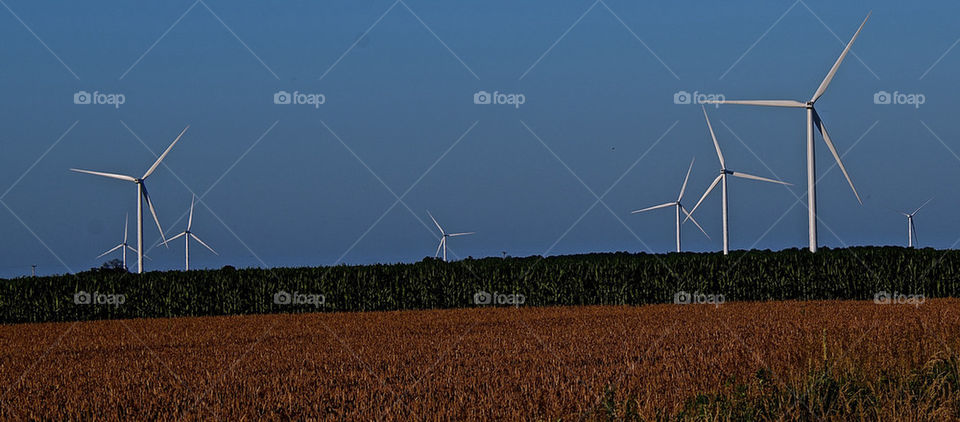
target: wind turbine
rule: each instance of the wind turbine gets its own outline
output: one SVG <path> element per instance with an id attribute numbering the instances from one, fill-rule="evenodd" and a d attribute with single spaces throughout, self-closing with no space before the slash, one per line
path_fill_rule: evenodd
<path id="1" fill-rule="evenodd" d="M 218 255 L 218 253 L 205 243 L 191 231 L 195 199 L 195 195 L 192 200 L 189 214 L 188 223 L 186 230 L 175 236 L 163 242 L 166 243 L 181 237 L 185 237 L 185 270 L 190 270 L 189 261 L 189 247 L 191 238 L 205 247 L 216 255 Z"/>
<path id="2" fill-rule="evenodd" d="M 838 153 L 826 130 L 821 118 L 814 108 L 815 102 L 823 95 L 845 57 L 849 52 L 854 42 L 870 16 L 869 12 L 865 19 L 844 49 L 841 54 L 815 92 L 810 100 L 806 102 L 791 100 L 731 100 L 705 101 L 705 103 L 722 104 L 734 104 L 776 107 L 805 108 L 807 118 L 806 127 L 806 142 L 808 197 L 809 248 L 810 252 L 816 252 L 818 247 L 817 234 L 816 201 L 816 182 L 814 128 L 816 126 L 844 175 L 858 201 L 862 206 L 862 201 L 858 194 L 848 173 L 844 166 Z"/>
<path id="3" fill-rule="evenodd" d="M 918 239 L 916 235 L 916 231 L 914 223 L 914 217 L 917 212 L 930 202 L 934 198 L 930 198 L 912 213 L 899 212 L 903 215 L 907 217 L 908 227 L 908 248 L 914 248 L 915 239 L 918 244 Z"/>
<path id="4" fill-rule="evenodd" d="M 691 163 L 685 178 L 678 197 L 676 201 L 666 203 L 638 210 L 633 211 L 630 213 L 634 214 L 669 207 L 676 207 L 676 240 L 677 252 L 681 252 L 681 224 L 680 215 L 681 211 L 686 214 L 687 219 L 691 219 L 694 223 L 709 240 L 710 237 L 692 216 L 683 206 L 681 202 L 683 198 L 689 177 L 694 163 L 695 158 Z"/>
<path id="5" fill-rule="evenodd" d="M 122 261 L 124 270 L 127 270 L 126 255 L 127 249 L 128 249 L 134 252 L 138 251 L 128 244 L 128 227 L 129 217 L 127 214 L 125 221 L 123 240 L 120 244 L 96 257 L 100 258 L 113 252 L 119 249 L 122 251 Z"/>
<path id="6" fill-rule="evenodd" d="M 443 259 L 445 263 L 447 260 L 447 238 L 452 237 L 468 235 L 474 234 L 476 232 L 452 233 L 446 233 L 429 211 L 428 210 L 428 214 L 440 231 L 442 236 L 435 255 L 435 259 L 439 254 L 442 247 L 443 253 Z"/>
<path id="7" fill-rule="evenodd" d="M 189 127 L 188 125 L 158 158 L 152 166 L 146 171 L 142 177 L 138 178 L 126 175 L 77 169 L 70 168 L 71 171 L 106 177 L 135 183 L 137 187 L 137 241 L 138 273 L 143 273 L 143 211 L 142 206 L 145 201 L 165 243 L 165 238 L 152 202 L 150 198 L 145 185 L 145 181 L 156 169 Z"/>
<path id="8" fill-rule="evenodd" d="M 780 181 L 731 170 L 726 167 L 724 157 L 705 109 L 706 108 L 702 107 L 706 122 L 716 150 L 721 167 L 720 173 L 714 180 L 701 197 L 690 213 L 691 216 L 704 200 L 719 183 L 722 183 L 722 212 L 723 234 L 723 254 L 728 256 L 729 250 L 728 201 L 727 177 L 728 175 L 736 177 L 774 183 L 786 185 L 792 184 Z"/>

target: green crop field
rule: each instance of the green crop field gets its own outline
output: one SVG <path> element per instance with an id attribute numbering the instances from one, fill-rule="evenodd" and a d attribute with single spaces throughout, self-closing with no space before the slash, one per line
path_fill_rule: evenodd
<path id="1" fill-rule="evenodd" d="M 0 282 L 0 321 L 7 323 L 126 318 L 306 312 L 325 312 L 452 308 L 478 306 L 527 306 L 672 303 L 680 292 L 731 301 L 841 299 L 873 299 L 878 294 L 921 295 L 925 298 L 956 297 L 960 291 L 960 251 L 887 247 L 862 247 L 821 251 L 815 255 L 803 250 L 734 252 L 726 257 L 719 253 L 647 254 L 614 253 L 547 257 L 469 259 L 448 263 L 432 259 L 410 264 L 261 269 L 232 269 L 154 272 L 138 275 L 116 270 L 94 270 L 73 275 L 19 278 Z M 475 303 L 475 295 L 487 293 L 487 302 Z"/>

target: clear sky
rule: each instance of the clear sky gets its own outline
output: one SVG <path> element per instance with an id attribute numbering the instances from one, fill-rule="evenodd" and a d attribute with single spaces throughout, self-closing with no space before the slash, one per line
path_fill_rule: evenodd
<path id="1" fill-rule="evenodd" d="M 720 169 L 699 106 L 674 103 L 677 92 L 725 95 L 726 99 L 809 99 L 867 12 L 874 13 L 818 107 L 865 202 L 860 207 L 818 135 L 820 236 L 822 246 L 905 244 L 907 220 L 890 209 L 911 209 L 935 197 L 916 219 L 920 245 L 949 249 L 960 239 L 960 194 L 955 187 L 960 165 L 956 110 L 960 3 L 939 1 L 919 2 L 746 1 L 742 2 L 512 1 L 455 2 L 422 0 L 243 2 L 231 1 L 89 2 L 1 0 L 0 5 L 0 146 L 0 277 L 29 274 L 31 263 L 43 274 L 85 270 L 106 260 L 94 257 L 121 241 L 124 214 L 135 212 L 134 184 L 68 172 L 71 167 L 141 175 L 184 126 L 192 126 L 148 183 L 163 228 L 171 236 L 183 230 L 192 192 L 200 196 L 193 231 L 220 253 L 218 257 L 194 245 L 191 262 L 196 267 L 292 266 L 414 261 L 434 253 L 438 238 L 426 212 L 428 208 L 448 230 L 478 233 L 450 241 L 451 257 L 631 251 L 666 252 L 674 249 L 673 214 L 668 209 L 632 216 L 629 211 L 675 199 L 690 159 L 697 157 L 685 202 L 691 207 Z M 806 246 L 804 115 L 800 109 L 708 108 L 730 168 L 795 183 L 789 188 L 741 180 L 731 181 L 731 248 L 779 249 Z M 684 225 L 685 250 L 720 250 L 720 196 L 712 196 L 695 215 L 713 238 L 709 241 L 690 224 Z M 148 269 L 182 269 L 183 243 L 149 250 Z M 874 103 L 879 91 L 923 95 L 923 105 Z M 275 104 L 274 93 L 323 94 L 324 104 Z M 474 104 L 474 93 L 522 94 L 523 104 Z M 104 93 L 93 102 L 122 93 L 123 104 L 75 104 L 75 93 Z M 144 226 L 147 246 L 161 238 L 148 216 Z"/>

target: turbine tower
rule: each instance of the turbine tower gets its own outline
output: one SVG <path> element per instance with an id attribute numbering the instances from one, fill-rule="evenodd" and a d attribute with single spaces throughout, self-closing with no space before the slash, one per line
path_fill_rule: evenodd
<path id="1" fill-rule="evenodd" d="M 137 243 L 138 273 L 143 273 L 143 203 L 145 201 L 160 232 L 162 239 L 164 236 L 163 231 L 145 185 L 145 181 L 156 169 L 190 126 L 186 126 L 183 130 L 163 153 L 158 158 L 150 168 L 139 178 L 126 175 L 78 169 L 70 169 L 71 171 L 89 174 L 121 180 L 135 183 L 137 187 Z"/>
<path id="2" fill-rule="evenodd" d="M 720 173 L 714 180 L 690 212 L 691 216 L 704 200 L 719 183 L 721 184 L 722 194 L 722 212 L 723 234 L 723 251 L 724 255 L 728 255 L 729 251 L 728 199 L 727 178 L 728 175 L 736 177 L 786 185 L 792 184 L 776 180 L 757 176 L 745 173 L 733 171 L 726 167 L 725 160 L 706 111 L 704 107 L 702 107 L 706 122 L 715 147 L 720 164 Z"/>
<path id="3" fill-rule="evenodd" d="M 165 241 L 165 243 L 175 240 L 181 237 L 185 237 L 185 270 L 189 271 L 190 267 L 189 262 L 189 247 L 191 238 L 205 247 L 216 255 L 219 254 L 214 250 L 191 231 L 195 201 L 196 197 L 194 196 L 191 202 L 188 223 L 186 230 L 171 238 Z"/>
<path id="4" fill-rule="evenodd" d="M 708 101 L 704 103 L 721 104 L 735 104 L 774 107 L 802 108 L 806 110 L 806 151 L 807 161 L 809 250 L 816 253 L 818 247 L 816 207 L 816 177 L 814 131 L 815 125 L 821 134 L 827 146 L 843 173 L 859 203 L 862 205 L 862 201 L 823 123 L 814 106 L 817 100 L 823 95 L 845 57 L 849 52 L 854 42 L 870 16 L 869 12 L 864 20 L 809 101 L 804 102 L 793 100 L 730 100 Z"/>
<path id="5" fill-rule="evenodd" d="M 126 255 L 127 249 L 128 249 L 134 252 L 138 251 L 128 244 L 128 228 L 129 216 L 127 215 L 125 220 L 123 240 L 120 244 L 105 252 L 98 256 L 97 258 L 100 258 L 113 252 L 119 249 L 122 251 L 122 261 L 124 270 L 128 270 Z"/>
<path id="6" fill-rule="evenodd" d="M 913 248 L 918 241 L 918 240 L 914 223 L 914 216 L 926 205 L 934 198 L 930 198 L 912 213 L 899 212 L 907 218 L 908 228 L 908 247 Z"/>
<path id="7" fill-rule="evenodd" d="M 710 237 L 693 217 L 691 213 L 684 208 L 681 202 L 683 198 L 689 177 L 694 163 L 695 158 L 691 163 L 685 178 L 678 197 L 676 201 L 666 203 L 638 210 L 633 211 L 630 213 L 634 214 L 669 207 L 676 207 L 676 246 L 677 252 L 681 252 L 681 224 L 680 215 L 681 211 L 685 214 L 687 218 L 694 222 L 703 234 L 709 239 Z"/>
<path id="8" fill-rule="evenodd" d="M 428 214 L 440 231 L 441 235 L 441 239 L 435 254 L 435 259 L 439 254 L 442 247 L 443 253 L 443 258 L 444 262 L 447 262 L 447 238 L 452 237 L 462 236 L 474 234 L 476 232 L 452 233 L 446 233 L 429 211 L 428 210 Z"/>

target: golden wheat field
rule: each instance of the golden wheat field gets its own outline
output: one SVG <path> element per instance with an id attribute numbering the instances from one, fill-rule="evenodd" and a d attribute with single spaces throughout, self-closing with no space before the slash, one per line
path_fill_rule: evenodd
<path id="1" fill-rule="evenodd" d="M 639 415 L 650 419 L 677 411 L 696 393 L 716 391 L 767 368 L 774 383 L 797 383 L 810 369 L 827 365 L 850 368 L 872 376 L 905 374 L 940 356 L 960 350 L 960 299 L 929 300 L 921 306 L 877 305 L 871 302 L 786 302 L 620 307 L 489 308 L 455 310 L 153 319 L 10 325 L 0 327 L 0 418 L 7 420 L 46 419 L 256 420 L 260 419 L 381 420 L 573 420 L 606 418 L 599 412 L 605 397 L 636 400 Z M 892 408 L 885 414 L 912 419 L 945 417 L 936 407 L 926 410 Z"/>

